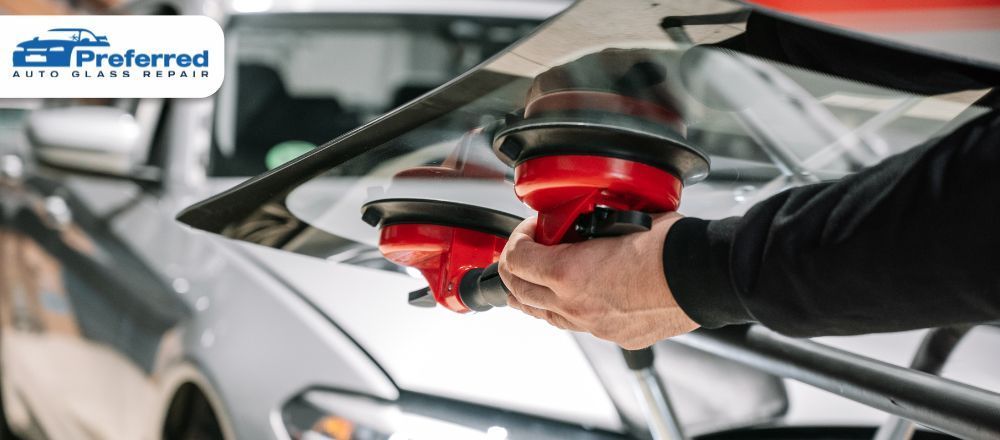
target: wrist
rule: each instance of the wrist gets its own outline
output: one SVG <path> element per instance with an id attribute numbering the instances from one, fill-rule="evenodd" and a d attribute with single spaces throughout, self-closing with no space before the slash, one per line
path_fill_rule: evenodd
<path id="1" fill-rule="evenodd" d="M 716 328 L 727 325 L 752 322 L 753 318 L 742 302 L 731 281 L 730 260 L 733 226 L 736 218 L 717 221 L 708 221 L 695 218 L 684 218 L 673 224 L 664 239 L 661 258 L 664 277 L 673 298 L 685 315 L 703 327 Z"/>

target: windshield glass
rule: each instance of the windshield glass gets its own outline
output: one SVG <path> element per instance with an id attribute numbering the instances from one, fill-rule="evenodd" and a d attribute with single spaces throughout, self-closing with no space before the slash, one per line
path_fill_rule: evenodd
<path id="1" fill-rule="evenodd" d="M 388 199 L 430 199 L 488 208 L 520 217 L 533 213 L 515 198 L 511 154 L 493 138 L 504 130 L 553 115 L 573 120 L 571 134 L 539 138 L 551 154 L 584 148 L 592 155 L 640 154 L 652 163 L 667 157 L 685 164 L 670 171 L 686 181 L 680 212 L 708 219 L 740 214 L 757 202 L 789 187 L 843 177 L 935 137 L 945 135 L 989 108 L 997 74 L 991 67 L 960 62 L 927 51 L 855 38 L 852 34 L 803 23 L 728 1 L 662 2 L 652 7 L 640 2 L 581 1 L 513 48 L 418 102 L 405 107 L 298 161 L 185 212 L 181 220 L 226 236 L 332 260 L 398 270 L 375 251 L 379 231 L 362 220 L 362 205 Z M 693 153 L 644 151 L 641 142 L 650 138 L 667 139 Z M 597 126 L 614 128 L 620 136 L 605 136 L 606 131 L 578 131 Z M 699 156 L 708 157 L 712 171 L 700 167 Z M 392 94 L 392 84 L 380 93 Z"/>
<path id="2" fill-rule="evenodd" d="M 226 84 L 219 96 L 219 115 L 216 122 L 216 142 L 211 163 L 211 174 L 218 176 L 252 176 L 273 168 L 303 153 L 435 88 L 517 40 L 538 25 L 537 21 L 474 17 L 435 17 L 411 15 L 370 15 L 291 14 L 281 15 L 242 16 L 235 18 L 227 35 L 230 57 Z"/>

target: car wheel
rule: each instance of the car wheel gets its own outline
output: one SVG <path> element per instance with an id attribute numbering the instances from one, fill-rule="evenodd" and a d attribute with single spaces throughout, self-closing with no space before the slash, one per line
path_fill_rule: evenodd
<path id="1" fill-rule="evenodd" d="M 3 400 L 3 390 L 0 388 L 0 436 L 0 440 L 18 440 L 20 437 L 13 432 L 8 424 L 7 419 L 4 401 Z M 0 387 L 1 387 L 4 380 L 0 379 Z M 0 372 L 0 376 L 2 376 L 2 372 Z"/>
<path id="2" fill-rule="evenodd" d="M 6 413 L 4 409 L 2 397 L 2 392 L 0 392 L 0 440 L 18 440 L 20 437 L 13 433 L 9 426 L 7 422 Z"/>
<path id="3" fill-rule="evenodd" d="M 224 440 L 220 424 L 208 400 L 198 387 L 193 384 L 188 383 L 179 388 L 170 405 L 165 420 L 162 439 L 167 440 Z"/>

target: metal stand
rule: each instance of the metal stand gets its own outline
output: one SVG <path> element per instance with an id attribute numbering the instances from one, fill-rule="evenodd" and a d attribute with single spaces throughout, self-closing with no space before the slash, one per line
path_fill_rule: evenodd
<path id="1" fill-rule="evenodd" d="M 635 376 L 635 391 L 651 435 L 654 440 L 681 440 L 685 439 L 679 420 L 674 411 L 664 384 L 654 367 L 654 355 L 652 347 L 638 350 L 621 350 L 626 363 Z"/>
<path id="2" fill-rule="evenodd" d="M 737 361 L 764 372 L 801 382 L 889 413 L 897 415 L 960 438 L 979 439 L 1000 439 L 1000 394 L 906 368 L 897 366 L 827 346 L 813 341 L 785 336 L 758 325 L 732 326 L 715 330 L 697 330 L 674 341 L 706 352 Z"/>
<path id="3" fill-rule="evenodd" d="M 970 330 L 970 326 L 957 326 L 932 329 L 926 334 L 911 363 L 911 369 L 931 374 L 938 375 L 952 352 L 964 335 Z M 879 428 L 875 435 L 874 440 L 911 440 L 916 427 L 913 421 L 894 415 L 890 415 Z"/>

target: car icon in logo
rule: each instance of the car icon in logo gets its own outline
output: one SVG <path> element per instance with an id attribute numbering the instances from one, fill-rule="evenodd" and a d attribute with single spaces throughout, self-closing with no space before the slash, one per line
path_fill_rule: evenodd
<path id="1" fill-rule="evenodd" d="M 19 44 L 13 54 L 13 67 L 69 67 L 73 50 L 79 47 L 109 47 L 107 36 L 97 36 L 90 30 L 79 28 L 57 28 L 50 30 L 39 36 Z"/>

